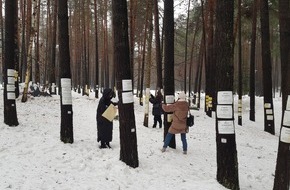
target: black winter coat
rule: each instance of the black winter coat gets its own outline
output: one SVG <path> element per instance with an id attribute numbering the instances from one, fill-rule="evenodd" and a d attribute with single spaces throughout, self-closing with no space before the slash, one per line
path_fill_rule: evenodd
<path id="1" fill-rule="evenodd" d="M 152 114 L 155 115 L 162 115 L 163 111 L 161 106 L 162 100 L 162 96 L 158 96 L 158 94 L 155 98 L 152 94 L 150 98 L 149 97 L 149 102 L 153 104 Z"/>
<path id="2" fill-rule="evenodd" d="M 112 89 L 104 89 L 102 98 L 100 100 L 97 109 L 96 119 L 97 121 L 97 134 L 98 136 L 97 141 L 107 142 L 111 142 L 112 140 L 113 126 L 113 122 L 112 122 L 108 120 L 104 117 L 102 115 L 112 102 L 115 105 L 111 100 L 114 95 L 114 93 Z"/>

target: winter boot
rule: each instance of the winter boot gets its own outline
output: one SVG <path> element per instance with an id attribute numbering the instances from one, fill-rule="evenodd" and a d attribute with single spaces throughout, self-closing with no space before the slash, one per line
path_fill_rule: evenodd
<path id="1" fill-rule="evenodd" d="M 101 146 L 100 147 L 101 149 L 106 148 L 108 147 L 106 146 L 105 142 L 101 142 Z"/>
<path id="2" fill-rule="evenodd" d="M 106 142 L 107 147 L 110 148 L 111 148 L 110 143 L 108 142 Z"/>

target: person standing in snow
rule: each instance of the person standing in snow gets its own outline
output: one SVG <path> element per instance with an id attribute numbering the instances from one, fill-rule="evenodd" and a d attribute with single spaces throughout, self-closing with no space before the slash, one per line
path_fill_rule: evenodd
<path id="1" fill-rule="evenodd" d="M 187 126 L 186 122 L 189 109 L 189 105 L 187 101 L 186 100 L 186 96 L 184 92 L 180 92 L 178 95 L 178 100 L 173 104 L 167 104 L 169 105 L 162 104 L 162 109 L 166 112 L 173 112 L 172 115 L 172 123 L 165 138 L 163 147 L 161 151 L 165 152 L 167 147 L 169 144 L 173 135 L 176 134 L 181 134 L 181 139 L 183 146 L 183 154 L 187 154 L 187 139 L 186 141 Z"/>
<path id="2" fill-rule="evenodd" d="M 154 117 L 154 121 L 153 128 L 155 128 L 157 124 L 158 121 L 159 125 L 159 128 L 162 128 L 162 118 L 161 120 L 162 110 L 161 105 L 163 97 L 161 91 L 159 90 L 158 89 L 157 94 L 155 98 L 151 93 L 149 100 L 151 104 L 152 103 L 153 105 L 152 114 Z"/>
<path id="3" fill-rule="evenodd" d="M 97 109 L 96 119 L 97 121 L 97 140 L 98 142 L 101 141 L 101 145 L 100 148 L 111 148 L 110 143 L 112 140 L 113 126 L 113 122 L 108 120 L 104 117 L 102 115 L 105 111 L 110 105 L 110 104 L 117 105 L 117 103 L 113 103 L 111 100 L 114 96 L 115 98 L 115 94 L 113 90 L 109 88 L 105 89 L 104 88 L 103 95 L 100 100 Z"/>

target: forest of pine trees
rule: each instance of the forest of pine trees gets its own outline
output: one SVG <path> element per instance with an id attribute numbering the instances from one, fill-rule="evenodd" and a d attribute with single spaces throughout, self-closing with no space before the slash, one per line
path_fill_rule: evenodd
<path id="1" fill-rule="evenodd" d="M 51 95 L 57 94 L 56 89 L 61 96 L 61 140 L 65 143 L 73 143 L 73 115 L 71 99 L 71 90 L 75 90 L 85 96 L 94 90 L 96 99 L 105 87 L 118 90 L 120 119 L 120 135 L 126 137 L 130 136 L 130 142 L 126 140 L 121 141 L 120 159 L 132 167 L 139 167 L 138 159 L 135 121 L 127 119 L 134 116 L 133 103 L 122 104 L 123 80 L 129 80 L 132 84 L 132 93 L 139 98 L 140 105 L 148 106 L 149 90 L 163 89 L 164 97 L 173 96 L 176 91 L 185 91 L 190 101 L 190 106 L 195 109 L 199 109 L 201 104 L 205 104 L 205 112 L 211 118 L 214 111 L 216 115 L 217 179 L 222 185 L 231 189 L 239 189 L 237 152 L 236 148 L 235 133 L 225 134 L 221 131 L 224 124 L 233 127 L 233 95 L 238 93 L 239 126 L 243 120 L 255 120 L 255 96 L 264 97 L 264 130 L 270 134 L 281 133 L 290 128 L 286 122 L 281 123 L 281 131 L 274 131 L 274 110 L 273 97 L 282 96 L 283 110 L 282 121 L 284 116 L 289 116 L 289 105 L 290 84 L 290 0 L 181 0 L 177 1 L 169 0 L 160 1 L 156 0 L 55 0 L 0 0 L 0 69 L 0 81 L 4 87 L 4 123 L 10 126 L 18 126 L 18 121 L 15 101 L 19 96 L 22 102 L 26 102 L 30 83 L 37 84 L 48 89 Z M 280 139 L 278 150 L 274 189 L 288 190 L 290 181 L 289 172 L 290 143 Z M 250 95 L 250 118 L 242 118 L 242 95 Z M 184 12 L 175 12 L 174 8 L 178 5 L 184 5 Z M 164 122 L 164 134 L 166 134 L 170 123 Z M 205 93 L 206 97 L 205 103 L 200 101 L 201 93 Z M 175 148 L 175 138 L 173 138 L 169 147 Z M 148 125 L 148 119 L 145 112 L 144 125 Z M 25 88 L 20 92 L 20 85 Z M 164 118 L 167 122 L 167 113 Z"/>

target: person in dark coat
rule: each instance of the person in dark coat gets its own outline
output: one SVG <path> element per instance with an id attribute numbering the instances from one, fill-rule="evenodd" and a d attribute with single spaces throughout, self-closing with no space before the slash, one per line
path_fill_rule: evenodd
<path id="1" fill-rule="evenodd" d="M 34 84 L 30 86 L 30 94 L 34 96 L 35 97 L 40 96 L 40 92 L 39 88 L 37 84 Z"/>
<path id="2" fill-rule="evenodd" d="M 162 110 L 161 105 L 163 97 L 161 92 L 160 91 L 159 89 L 157 92 L 157 94 L 155 98 L 151 93 L 149 100 L 149 102 L 153 104 L 153 106 L 152 113 L 154 117 L 154 121 L 153 128 L 156 128 L 157 122 L 159 123 L 159 128 L 162 128 L 162 118 L 161 120 Z"/>
<path id="3" fill-rule="evenodd" d="M 112 148 L 110 147 L 110 143 L 112 140 L 113 126 L 113 122 L 108 120 L 104 117 L 102 115 L 112 102 L 113 105 L 117 105 L 117 103 L 113 103 L 111 100 L 114 96 L 115 98 L 115 94 L 113 90 L 109 88 L 105 89 L 104 88 L 103 95 L 100 100 L 97 109 L 96 119 L 97 121 L 97 140 L 98 142 L 101 141 L 101 145 L 100 148 Z"/>

